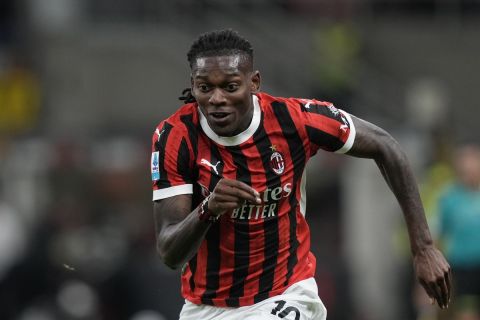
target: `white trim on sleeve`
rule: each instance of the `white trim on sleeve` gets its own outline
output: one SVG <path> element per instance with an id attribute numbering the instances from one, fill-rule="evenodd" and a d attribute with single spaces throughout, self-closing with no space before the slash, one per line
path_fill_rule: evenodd
<path id="1" fill-rule="evenodd" d="M 355 138 L 356 134 L 356 130 L 351 117 L 348 113 L 342 110 L 339 110 L 346 118 L 350 125 L 350 133 L 346 142 L 345 143 L 339 150 L 335 151 L 335 153 L 345 153 L 349 151 L 353 145 Z"/>
<path id="2" fill-rule="evenodd" d="M 184 185 L 180 185 L 167 188 L 163 189 L 155 190 L 153 192 L 153 201 L 154 201 L 182 194 L 192 194 L 193 192 L 193 185 L 191 184 L 186 184 Z"/>

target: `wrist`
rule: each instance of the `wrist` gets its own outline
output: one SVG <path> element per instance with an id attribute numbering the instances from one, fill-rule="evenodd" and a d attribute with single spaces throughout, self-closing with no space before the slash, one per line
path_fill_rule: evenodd
<path id="1" fill-rule="evenodd" d="M 421 254 L 426 251 L 434 247 L 433 241 L 429 241 L 431 242 L 422 243 L 424 244 L 412 246 L 411 251 L 413 256 L 418 255 L 416 254 Z"/>
<path id="2" fill-rule="evenodd" d="M 198 208 L 198 214 L 199 220 L 203 221 L 206 223 L 212 223 L 216 222 L 219 218 L 220 216 L 211 213 L 208 207 L 209 199 L 210 199 L 210 195 L 209 195 L 201 202 Z"/>

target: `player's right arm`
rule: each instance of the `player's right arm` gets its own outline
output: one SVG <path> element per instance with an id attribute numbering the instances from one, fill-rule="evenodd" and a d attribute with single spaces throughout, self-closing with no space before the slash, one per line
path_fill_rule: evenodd
<path id="1" fill-rule="evenodd" d="M 182 194 L 159 200 L 154 202 L 154 213 L 155 227 L 157 239 L 156 244 L 158 254 L 167 266 L 174 269 L 180 267 L 193 257 L 198 250 L 208 230 L 212 224 L 217 222 L 206 221 L 199 218 L 199 206 L 191 212 L 192 198 L 192 194 Z M 217 216 L 241 206 L 245 200 L 250 202 L 259 204 L 261 201 L 258 192 L 249 186 L 242 182 L 229 179 L 221 179 L 218 183 L 208 199 L 207 208 L 211 215 Z"/>

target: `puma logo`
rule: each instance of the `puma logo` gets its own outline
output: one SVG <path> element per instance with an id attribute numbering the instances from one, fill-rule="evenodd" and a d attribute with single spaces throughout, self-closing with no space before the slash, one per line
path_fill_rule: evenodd
<path id="1" fill-rule="evenodd" d="M 217 167 L 221 162 L 222 161 L 218 161 L 215 165 L 213 165 L 207 160 L 202 158 L 201 160 L 201 164 L 206 165 L 209 167 L 213 168 L 214 172 L 218 175 L 219 175 L 219 173 L 217 169 Z"/>

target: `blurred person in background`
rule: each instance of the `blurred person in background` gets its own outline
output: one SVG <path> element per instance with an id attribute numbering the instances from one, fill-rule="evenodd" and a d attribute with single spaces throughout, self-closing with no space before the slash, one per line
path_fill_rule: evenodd
<path id="1" fill-rule="evenodd" d="M 422 175 L 420 183 L 420 193 L 427 220 L 432 230 L 434 239 L 437 235 L 438 207 L 440 198 L 447 185 L 451 183 L 454 177 L 453 169 L 451 164 L 452 144 L 450 140 L 451 134 L 447 134 L 438 130 L 433 130 L 431 134 L 432 147 L 431 152 L 431 159 L 428 166 Z M 406 303 L 410 302 L 409 298 L 412 298 L 412 304 L 405 308 L 404 319 L 429 320 L 448 319 L 450 310 L 438 310 L 429 300 L 428 296 L 414 278 L 409 266 L 410 264 L 407 232 L 401 222 L 394 235 L 394 239 L 398 253 L 403 261 L 407 264 L 405 272 L 405 277 L 398 278 Z"/>
<path id="2" fill-rule="evenodd" d="M 397 143 L 388 133 L 376 126 L 336 108 L 330 103 L 317 100 L 273 97 L 260 91 L 260 72 L 253 69 L 253 50 L 249 42 L 230 29 L 203 34 L 193 43 L 187 56 L 191 69 L 191 88 L 185 90 L 182 99 L 187 103 L 174 114 L 159 124 L 152 138 L 151 172 L 153 183 L 154 214 L 158 254 L 170 268 L 182 268 L 182 294 L 186 300 L 179 319 L 326 319 L 326 310 L 317 294 L 317 285 L 313 277 L 315 270 L 315 258 L 310 251 L 310 234 L 305 218 L 304 168 L 307 162 L 320 149 L 374 160 L 402 208 L 408 229 L 416 276 L 430 297 L 442 308 L 448 307 L 450 295 L 450 268 L 443 256 L 433 245 L 414 177 L 406 156 Z"/>
<path id="3" fill-rule="evenodd" d="M 454 282 L 455 306 L 454 311 L 456 320 L 480 320 L 480 148 L 476 145 L 463 145 L 455 152 L 454 164 L 456 179 L 450 184 L 442 195 L 439 202 L 439 236 L 455 275 Z"/>
<path id="4" fill-rule="evenodd" d="M 326 28 L 322 26 L 317 28 L 313 35 L 313 55 L 312 68 L 314 75 L 314 89 L 315 96 L 321 96 L 328 100 L 333 99 L 339 104 L 346 106 L 352 105 L 352 94 L 356 84 L 359 66 L 358 59 L 361 49 L 361 42 L 355 28 L 347 23 L 337 22 Z"/>
<path id="5" fill-rule="evenodd" d="M 11 135 L 20 134 L 33 130 L 37 124 L 40 112 L 41 96 L 40 84 L 35 73 L 24 59 L 21 54 L 11 49 L 4 51 L 0 50 L 0 134 Z"/>

